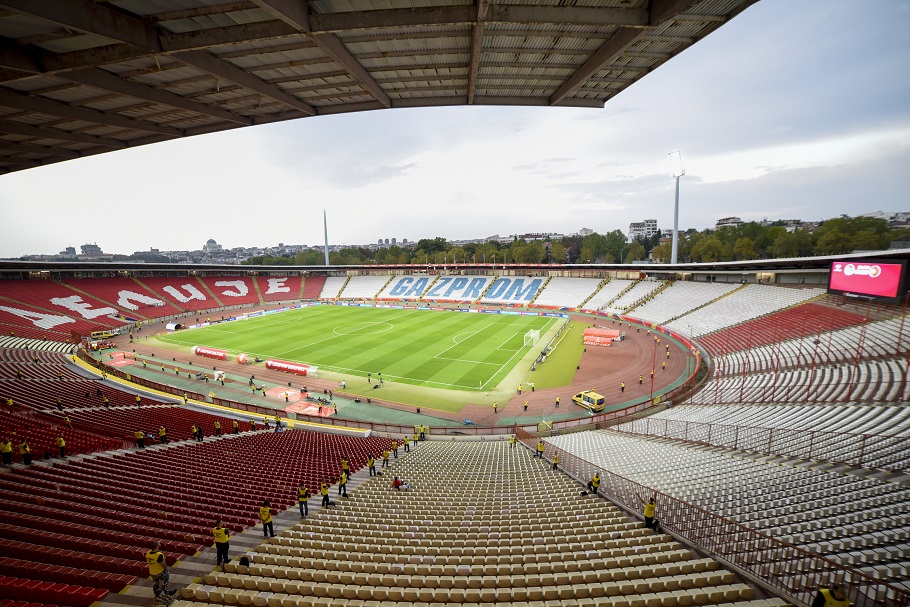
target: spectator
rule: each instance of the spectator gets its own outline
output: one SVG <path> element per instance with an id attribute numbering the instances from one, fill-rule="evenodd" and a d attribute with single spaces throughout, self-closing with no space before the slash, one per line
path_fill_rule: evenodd
<path id="1" fill-rule="evenodd" d="M 828 588 L 824 588 L 819 590 L 811 606 L 812 607 L 849 607 L 850 603 L 845 590 L 842 584 L 837 583 Z"/>
<path id="2" fill-rule="evenodd" d="M 644 506 L 643 512 L 645 521 L 645 527 L 651 529 L 654 525 L 654 519 L 656 511 L 656 492 L 654 492 L 647 503 L 639 495 L 639 500 Z"/>
<path id="3" fill-rule="evenodd" d="M 396 476 L 392 484 L 394 489 L 402 491 L 407 491 L 411 489 L 411 485 L 407 482 L 400 479 Z"/>
<path id="4" fill-rule="evenodd" d="M 22 457 L 22 463 L 28 466 L 32 466 L 32 449 L 28 445 L 28 441 L 23 438 L 21 443 L 19 443 L 19 453 Z"/>
<path id="5" fill-rule="evenodd" d="M 177 592 L 169 590 L 169 573 L 168 568 L 164 554 L 160 550 L 160 542 L 156 541 L 152 544 L 151 550 L 145 555 L 149 570 L 149 574 L 153 581 L 153 592 L 158 605 L 169 606 L 173 601 L 173 596 Z"/>
<path id="6" fill-rule="evenodd" d="M 268 500 L 264 500 L 262 506 L 259 510 L 259 517 L 263 525 L 263 531 L 264 537 L 275 537 L 272 516 L 272 512 L 270 507 L 270 503 Z"/>
<path id="7" fill-rule="evenodd" d="M 215 540 L 216 554 L 216 567 L 231 562 L 228 555 L 229 547 L 229 531 L 224 527 L 223 520 L 217 520 L 213 529 L 213 535 Z"/>
<path id="8" fill-rule="evenodd" d="M 599 488 L 601 481 L 601 479 L 598 472 L 595 472 L 591 480 L 587 485 L 589 492 L 594 494 L 598 494 Z"/>
<path id="9" fill-rule="evenodd" d="M 4 437 L 2 441 L 0 441 L 0 454 L 2 454 L 2 462 L 4 466 L 10 466 L 12 463 L 12 442 L 8 437 Z"/>
<path id="10" fill-rule="evenodd" d="M 310 492 L 308 488 L 301 482 L 298 487 L 297 492 L 300 514 L 301 517 L 304 517 L 308 515 L 308 500 L 310 496 Z"/>
<path id="11" fill-rule="evenodd" d="M 344 472 L 342 472 L 339 479 L 339 483 L 338 492 L 339 496 L 348 497 L 346 488 L 346 484 L 348 479 L 348 475 Z"/>
<path id="12" fill-rule="evenodd" d="M 328 507 L 330 502 L 329 493 L 329 488 L 326 482 L 322 482 L 320 488 L 320 492 L 322 496 L 322 507 Z"/>

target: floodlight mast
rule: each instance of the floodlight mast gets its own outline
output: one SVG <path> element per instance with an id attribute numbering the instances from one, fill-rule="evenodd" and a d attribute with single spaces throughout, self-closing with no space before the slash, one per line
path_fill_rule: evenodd
<path id="1" fill-rule="evenodd" d="M 324 208 L 324 236 L 325 240 L 324 251 L 325 264 L 326 266 L 330 265 L 329 258 L 329 245 L 327 233 L 327 224 L 326 211 Z"/>
<path id="2" fill-rule="evenodd" d="M 674 217 L 670 263 L 675 265 L 678 261 L 678 226 L 679 204 L 679 189 L 680 177 L 686 174 L 682 163 L 681 154 L 678 150 L 667 155 L 671 166 L 671 174 L 675 179 L 675 194 Z"/>

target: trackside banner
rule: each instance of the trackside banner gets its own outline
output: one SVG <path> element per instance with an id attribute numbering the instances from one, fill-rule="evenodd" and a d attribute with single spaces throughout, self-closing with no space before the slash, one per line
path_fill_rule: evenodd
<path id="1" fill-rule="evenodd" d="M 227 357 L 227 351 L 201 346 L 193 346 L 191 350 L 196 355 L 221 360 L 225 360 Z"/>
<path id="2" fill-rule="evenodd" d="M 268 359 L 265 364 L 266 368 L 292 373 L 303 376 L 307 376 L 310 371 L 310 365 L 287 361 L 283 361 L 274 359 Z"/>

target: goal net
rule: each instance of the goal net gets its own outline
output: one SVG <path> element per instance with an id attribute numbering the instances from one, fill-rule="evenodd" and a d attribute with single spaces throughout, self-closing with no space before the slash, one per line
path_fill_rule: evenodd
<path id="1" fill-rule="evenodd" d="M 524 346 L 532 345 L 537 342 L 540 338 L 540 334 L 539 330 L 529 330 L 524 336 Z"/>

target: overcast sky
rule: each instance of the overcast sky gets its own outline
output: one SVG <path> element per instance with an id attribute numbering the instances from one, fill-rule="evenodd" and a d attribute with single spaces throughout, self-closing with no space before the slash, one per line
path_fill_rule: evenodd
<path id="1" fill-rule="evenodd" d="M 672 227 L 674 190 L 666 154 L 681 149 L 687 173 L 681 182 L 680 229 L 710 227 L 720 217 L 816 220 L 837 215 L 910 209 L 910 3 L 906 0 L 764 0 L 608 102 L 604 109 L 471 107 L 388 110 L 304 119 L 184 139 L 31 169 L 0 177 L 0 257 L 50 252 L 95 241 L 107 253 L 131 253 L 138 250 L 194 250 L 212 237 L 225 247 L 322 243 L 322 208 L 327 210 L 331 243 L 362 244 L 382 238 L 415 239 L 438 236 L 459 239 L 542 231 L 574 233 L 584 226 L 603 233 L 646 218 L 656 218 L 660 227 Z"/>

